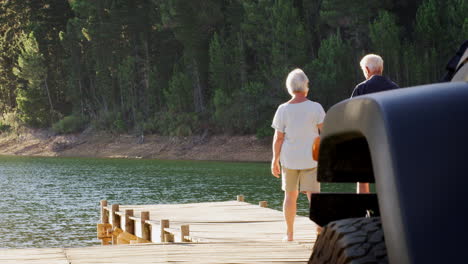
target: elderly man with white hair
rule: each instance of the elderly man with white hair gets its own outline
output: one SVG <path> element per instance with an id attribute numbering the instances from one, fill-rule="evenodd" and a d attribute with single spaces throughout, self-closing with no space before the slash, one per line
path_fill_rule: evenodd
<path id="1" fill-rule="evenodd" d="M 395 89 L 399 88 L 399 86 L 387 78 L 382 76 L 383 70 L 383 59 L 378 55 L 373 54 L 369 54 L 364 56 L 360 62 L 360 65 L 366 80 L 356 86 L 351 96 L 354 97 L 367 94 Z M 369 193 L 370 191 L 368 183 L 357 183 L 357 193 Z"/>
<path id="2" fill-rule="evenodd" d="M 309 81 L 303 70 L 296 69 L 289 73 L 286 82 L 287 89 L 292 98 L 287 102 L 279 106 L 273 119 L 272 126 L 275 130 L 273 142 L 273 155 L 271 167 L 271 171 L 274 176 L 278 178 L 281 172 L 282 180 L 282 189 L 285 193 L 283 207 L 283 211 L 286 224 L 286 235 L 283 241 L 293 241 L 294 233 L 294 223 L 297 207 L 297 199 L 300 192 L 305 193 L 310 201 L 312 194 L 320 192 L 320 184 L 317 180 L 317 162 L 312 159 L 312 145 L 315 138 L 319 136 L 319 132 L 325 117 L 325 112 L 323 108 L 319 103 L 308 100 L 307 95 L 309 91 L 308 85 Z"/>
<path id="3" fill-rule="evenodd" d="M 383 60 L 380 56 L 373 54 L 369 54 L 364 56 L 360 62 L 360 65 L 366 79 L 365 81 L 357 85 L 354 90 L 351 97 L 372 93 L 384 91 L 399 88 L 396 84 L 387 78 L 382 76 L 383 70 Z"/>

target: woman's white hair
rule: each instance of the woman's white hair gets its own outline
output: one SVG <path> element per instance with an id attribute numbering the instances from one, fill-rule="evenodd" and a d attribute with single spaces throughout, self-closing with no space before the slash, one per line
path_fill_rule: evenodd
<path id="1" fill-rule="evenodd" d="M 371 71 L 383 71 L 383 60 L 379 55 L 373 54 L 368 54 L 361 59 L 360 64 L 360 65 L 363 70 L 367 67 Z"/>
<path id="2" fill-rule="evenodd" d="M 295 92 L 306 92 L 309 90 L 308 85 L 309 80 L 305 73 L 300 69 L 298 68 L 296 69 L 295 69 L 289 73 L 286 82 L 286 86 L 288 91 L 291 96 L 293 96 Z"/>

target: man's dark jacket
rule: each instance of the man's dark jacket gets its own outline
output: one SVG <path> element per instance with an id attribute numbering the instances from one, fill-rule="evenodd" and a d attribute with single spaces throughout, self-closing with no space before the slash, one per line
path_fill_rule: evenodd
<path id="1" fill-rule="evenodd" d="M 378 92 L 395 89 L 399 88 L 399 86 L 387 78 L 383 76 L 379 75 L 373 75 L 371 78 L 357 85 L 354 90 L 351 96 L 352 97 L 353 97 L 366 94 Z"/>

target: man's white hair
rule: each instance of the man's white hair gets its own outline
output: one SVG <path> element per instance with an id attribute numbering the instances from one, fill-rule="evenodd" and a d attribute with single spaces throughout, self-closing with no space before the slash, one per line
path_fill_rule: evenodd
<path id="1" fill-rule="evenodd" d="M 295 92 L 306 92 L 309 90 L 308 85 L 309 80 L 305 73 L 300 69 L 298 68 L 296 69 L 295 69 L 289 73 L 286 82 L 286 86 L 288 91 L 291 96 L 293 96 Z"/>
<path id="2" fill-rule="evenodd" d="M 369 54 L 365 56 L 364 56 L 360 62 L 360 65 L 363 70 L 367 67 L 371 71 L 373 72 L 378 71 L 383 71 L 383 60 L 379 55 L 373 54 Z"/>

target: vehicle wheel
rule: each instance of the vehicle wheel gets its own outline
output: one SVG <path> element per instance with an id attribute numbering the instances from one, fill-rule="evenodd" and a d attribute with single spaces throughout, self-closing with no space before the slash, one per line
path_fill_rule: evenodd
<path id="1" fill-rule="evenodd" d="M 324 227 L 321 233 L 318 237 L 308 264 L 364 264 L 377 263 L 381 264 L 388 263 L 388 259 L 380 217 L 372 217 L 370 218 L 354 218 L 335 221 L 330 223 Z"/>

